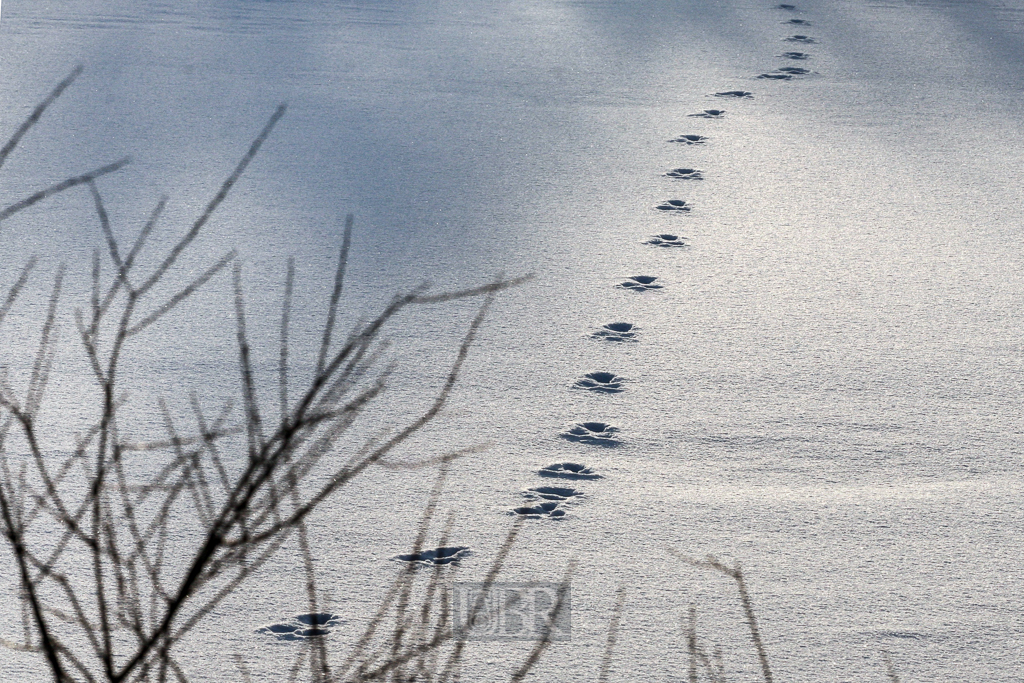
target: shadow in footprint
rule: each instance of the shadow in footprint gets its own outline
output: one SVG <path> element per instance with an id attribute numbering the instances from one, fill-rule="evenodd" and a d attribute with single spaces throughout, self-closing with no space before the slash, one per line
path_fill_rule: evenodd
<path id="1" fill-rule="evenodd" d="M 655 280 L 659 279 L 655 276 L 649 276 L 640 275 L 632 276 L 615 286 L 616 287 L 640 292 L 652 290 L 657 290 L 663 288 L 662 285 L 655 284 Z"/>
<path id="2" fill-rule="evenodd" d="M 793 60 L 806 60 L 810 58 L 810 54 L 804 52 L 794 51 L 788 51 L 781 54 L 781 57 Z"/>
<path id="3" fill-rule="evenodd" d="M 560 435 L 564 439 L 581 443 L 611 447 L 619 446 L 621 443 L 615 436 L 619 429 L 603 422 L 586 422 L 573 424 Z"/>
<path id="4" fill-rule="evenodd" d="M 669 171 L 664 174 L 667 177 L 678 179 L 701 180 L 703 179 L 702 171 L 690 168 L 677 168 Z"/>
<path id="5" fill-rule="evenodd" d="M 581 491 L 566 487 L 541 486 L 528 489 L 522 492 L 523 497 L 535 504 L 514 508 L 509 514 L 532 518 L 548 517 L 553 518 L 562 518 L 568 513 L 560 507 L 562 503 L 572 500 L 583 495 Z"/>
<path id="6" fill-rule="evenodd" d="M 761 74 L 757 77 L 762 79 L 785 80 L 789 80 L 796 76 L 803 76 L 811 73 L 809 69 L 797 67 L 782 67 L 773 72 Z"/>
<path id="7" fill-rule="evenodd" d="M 562 518 L 566 515 L 565 511 L 559 508 L 559 502 L 545 502 L 532 506 L 526 506 L 514 508 L 509 514 L 516 515 L 528 518 L 538 519 L 544 517 L 557 519 Z"/>
<path id="8" fill-rule="evenodd" d="M 637 342 L 638 328 L 631 323 L 625 322 L 612 322 L 604 325 L 592 333 L 591 337 L 596 339 L 613 342 Z"/>
<path id="9" fill-rule="evenodd" d="M 271 634 L 280 640 L 291 641 L 299 641 L 320 636 L 328 635 L 334 627 L 341 624 L 341 616 L 329 613 L 306 613 L 297 615 L 287 621 L 275 624 L 271 624 L 257 629 L 257 633 Z"/>
<path id="10" fill-rule="evenodd" d="M 564 501 L 584 495 L 581 491 L 573 488 L 561 487 L 542 486 L 540 487 L 534 487 L 523 491 L 523 496 L 529 500 Z"/>
<path id="11" fill-rule="evenodd" d="M 661 247 L 665 247 L 669 248 L 674 247 L 685 247 L 689 246 L 684 240 L 686 238 L 672 234 L 657 234 L 659 235 L 654 235 L 644 242 L 644 244 Z"/>
<path id="12" fill-rule="evenodd" d="M 753 98 L 753 93 L 748 91 L 736 90 L 731 91 L 725 91 L 713 93 L 714 97 L 747 99 Z"/>
<path id="13" fill-rule="evenodd" d="M 565 463 L 555 463 L 541 468 L 538 473 L 541 477 L 558 478 L 572 480 L 591 480 L 603 478 L 603 476 L 594 472 L 591 468 L 579 463 L 563 462 Z"/>
<path id="14" fill-rule="evenodd" d="M 704 144 L 708 139 L 707 137 L 699 135 L 681 135 L 676 138 L 669 140 L 669 142 L 680 143 L 689 145 Z M 688 116 L 700 116 L 696 114 L 692 114 Z"/>
<path id="15" fill-rule="evenodd" d="M 701 112 L 687 115 L 690 117 L 695 117 L 711 119 L 716 119 L 721 118 L 726 114 L 725 110 L 712 109 L 708 109 Z"/>
<path id="16" fill-rule="evenodd" d="M 624 378 L 617 376 L 613 373 L 607 372 L 592 372 L 578 379 L 573 385 L 574 388 L 587 390 L 599 393 L 621 393 L 625 382 Z"/>
<path id="17" fill-rule="evenodd" d="M 686 201 L 677 199 L 672 199 L 664 201 L 660 204 L 656 205 L 656 209 L 664 211 L 670 211 L 689 212 L 691 208 Z"/>
<path id="18" fill-rule="evenodd" d="M 470 554 L 469 547 L 453 546 L 451 547 L 440 547 L 433 550 L 426 550 L 414 553 L 396 555 L 392 560 L 414 563 L 425 566 L 435 566 L 451 564 L 458 564 L 459 561 Z"/>
<path id="19" fill-rule="evenodd" d="M 782 23 L 786 25 L 808 26 L 812 25 L 810 21 L 803 19 L 798 19 L 794 18 L 783 22 Z"/>
<path id="20" fill-rule="evenodd" d="M 776 6 L 776 9 L 787 10 L 792 11 L 797 9 L 795 5 L 789 4 L 780 4 Z"/>

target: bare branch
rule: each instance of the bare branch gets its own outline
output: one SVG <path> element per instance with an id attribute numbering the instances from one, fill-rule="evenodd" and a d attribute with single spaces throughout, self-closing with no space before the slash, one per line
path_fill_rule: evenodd
<path id="1" fill-rule="evenodd" d="M 22 138 L 40 119 L 48 107 L 59 98 L 66 88 L 70 86 L 83 71 L 83 67 L 79 65 L 73 69 L 71 73 L 60 82 L 41 103 L 36 106 L 28 117 L 19 127 L 5 145 L 0 150 L 0 167 L 4 164 L 7 158 L 19 143 Z"/>
<path id="2" fill-rule="evenodd" d="M 328 308 L 328 317 L 325 325 L 317 362 L 316 371 L 317 376 L 321 375 L 324 369 L 324 364 L 328 354 L 335 325 L 338 305 L 342 291 L 345 272 L 347 264 L 354 220 L 354 215 L 350 213 L 346 215 L 342 246 L 340 251 L 336 273 L 334 281 L 334 286 Z"/>
<path id="3" fill-rule="evenodd" d="M 625 585 L 620 584 L 616 594 L 616 602 L 609 626 L 605 650 L 602 660 L 598 683 L 607 683 L 610 672 L 612 658 L 617 641 L 618 630 L 622 612 L 625 603 L 626 589 Z"/>
<path id="4" fill-rule="evenodd" d="M 118 278 L 131 290 L 127 277 L 126 266 L 120 255 L 119 247 L 111 229 L 109 218 L 99 191 L 94 181 L 90 180 L 87 184 L 93 197 L 96 211 L 101 225 L 101 229 L 107 244 L 110 257 L 118 272 Z"/>
<path id="5" fill-rule="evenodd" d="M 281 329 L 279 363 L 279 379 L 280 422 L 283 428 L 287 426 L 289 414 L 288 401 L 288 366 L 289 328 L 295 269 L 294 264 L 294 258 L 290 257 L 287 263 L 287 271 L 284 298 L 282 305 Z"/>
<path id="6" fill-rule="evenodd" d="M 881 655 L 886 666 L 887 676 L 891 683 L 900 683 L 901 680 L 897 672 L 891 656 L 889 652 L 882 650 Z"/>
<path id="7" fill-rule="evenodd" d="M 126 337 L 134 336 L 152 324 L 194 293 L 228 264 L 236 258 L 237 253 L 233 250 L 226 254 L 217 262 L 198 277 L 193 280 L 189 285 L 179 291 L 163 304 L 141 321 L 130 327 L 125 332 Z"/>
<path id="8" fill-rule="evenodd" d="M 131 161 L 127 157 L 79 176 L 69 178 L 53 185 L 7 207 L 0 211 L 0 223 L 14 214 L 31 206 L 49 197 L 69 189 L 92 181 L 102 176 L 119 170 Z"/>
<path id="9" fill-rule="evenodd" d="M 140 296 L 161 280 L 166 271 L 175 263 L 183 251 L 198 235 L 215 210 L 225 199 L 244 171 L 254 158 L 276 124 L 286 111 L 286 105 L 281 104 L 271 116 L 267 123 L 252 143 L 249 149 L 207 205 L 203 212 L 195 221 L 189 231 L 172 249 L 166 258 L 138 290 Z"/>
<path id="10" fill-rule="evenodd" d="M 0 324 L 2 324 L 3 320 L 15 302 L 25 284 L 27 283 L 29 276 L 36 264 L 36 257 L 31 257 L 23 268 L 17 280 L 10 288 L 4 302 L 0 307 Z"/>
<path id="11" fill-rule="evenodd" d="M 239 350 L 239 362 L 242 378 L 244 406 L 250 458 L 257 458 L 264 442 L 262 432 L 262 424 L 255 389 L 255 381 L 250 359 L 250 348 L 247 337 L 243 296 L 241 281 L 241 265 L 236 262 L 234 270 L 234 280 L 236 323 L 236 333 Z"/>

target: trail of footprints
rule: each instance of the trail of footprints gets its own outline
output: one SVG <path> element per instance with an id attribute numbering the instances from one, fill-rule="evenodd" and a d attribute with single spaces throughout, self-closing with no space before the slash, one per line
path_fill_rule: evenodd
<path id="1" fill-rule="evenodd" d="M 538 486 L 526 489 L 521 494 L 527 503 L 512 509 L 509 514 L 531 518 L 563 519 L 567 514 L 566 508 L 586 497 L 582 490 L 569 487 Z M 605 421 L 586 421 L 569 424 L 559 435 L 562 439 L 580 444 L 588 448 L 600 447 L 613 448 L 621 445 L 620 429 Z M 598 371 L 579 377 L 571 388 L 604 394 L 616 394 L 626 391 L 628 380 L 608 371 Z M 638 341 L 640 328 L 632 322 L 612 322 L 590 331 L 590 338 L 599 342 L 630 343 Z M 603 477 L 585 464 L 570 462 L 552 464 L 541 468 L 537 473 L 542 477 L 570 480 L 593 480 Z M 664 289 L 662 282 L 655 275 L 633 275 L 616 284 L 617 288 L 643 293 Z M 811 70 L 800 66 L 786 65 L 753 77 L 765 81 L 788 81 L 811 74 Z M 672 232 L 665 232 L 649 236 L 642 244 L 660 248 L 684 248 L 689 246 L 686 238 Z M 672 198 L 653 205 L 655 209 L 666 214 L 688 215 L 694 208 L 687 200 Z M 703 170 L 689 167 L 678 167 L 662 173 L 664 177 L 677 181 L 697 181 L 705 178 Z M 683 134 L 667 141 L 689 147 L 709 143 L 709 136 L 697 134 Z M 740 101 L 752 99 L 755 93 L 744 90 L 728 90 L 711 93 L 713 97 Z M 687 116 L 696 119 L 720 120 L 726 117 L 724 109 L 706 109 Z M 776 56 L 784 60 L 806 62 L 812 58 L 812 54 L 799 50 L 787 50 Z M 808 35 L 796 34 L 781 39 L 786 42 L 807 45 L 815 44 L 816 40 Z M 782 22 L 786 26 L 810 27 L 811 21 L 800 17 L 792 17 Z M 793 13 L 800 12 L 794 4 L 778 4 L 775 9 Z"/>
<path id="2" fill-rule="evenodd" d="M 581 462 L 558 462 L 541 467 L 536 473 L 540 478 L 559 481 L 559 485 L 539 485 L 526 488 L 519 494 L 521 504 L 508 510 L 508 515 L 536 519 L 562 520 L 568 515 L 568 510 L 587 497 L 584 491 L 576 488 L 582 482 L 603 479 L 602 475 Z M 296 615 L 284 621 L 259 628 L 256 632 L 270 634 L 281 640 L 304 640 L 328 634 L 341 623 L 341 616 L 329 613 L 307 613 Z M 562 439 L 579 444 L 586 448 L 615 448 L 622 444 L 619 428 L 610 423 L 601 421 L 585 421 L 567 425 L 559 435 Z M 470 548 L 462 546 L 444 546 L 395 556 L 391 560 L 426 567 L 456 565 L 471 553 Z M 571 389 L 601 394 L 618 394 L 626 391 L 628 380 L 609 371 L 590 372 L 571 383 Z M 628 344 L 639 341 L 641 329 L 634 322 L 608 322 L 591 331 L 588 337 L 597 342 Z M 658 277 L 651 275 L 633 275 L 618 283 L 615 287 L 642 294 L 663 289 Z M 784 66 L 753 77 L 765 81 L 787 81 L 812 73 L 808 68 Z M 667 232 L 650 236 L 643 244 L 660 248 L 683 248 L 688 246 L 685 237 Z M 656 210 L 669 214 L 689 214 L 693 207 L 685 199 L 667 199 L 653 206 Z M 695 181 L 704 179 L 703 171 L 694 168 L 680 167 L 664 172 L 664 176 L 675 181 Z M 683 134 L 667 142 L 688 146 L 705 145 L 711 138 L 697 134 Z M 749 101 L 755 94 L 744 90 L 729 90 L 712 93 L 713 98 Z M 719 109 L 707 109 L 687 116 L 691 118 L 715 120 L 723 119 L 727 111 Z M 810 61 L 812 54 L 790 49 L 777 56 L 783 60 Z M 807 45 L 816 44 L 816 39 L 801 33 L 782 38 L 786 42 Z M 810 27 L 811 22 L 798 16 L 781 22 L 788 26 Z M 799 12 L 794 4 L 778 4 L 775 9 L 788 12 Z"/>
<path id="3" fill-rule="evenodd" d="M 582 491 L 574 488 L 550 487 L 532 487 L 521 492 L 528 503 L 512 509 L 508 514 L 532 518 L 563 519 L 567 513 L 566 507 L 574 504 L 585 497 Z M 622 444 L 619 427 L 605 421 L 585 421 L 567 425 L 559 435 L 562 439 L 591 447 L 613 448 Z M 598 371 L 579 377 L 571 388 L 605 394 L 616 394 L 626 391 L 627 380 L 610 371 Z M 589 336 L 600 342 L 627 343 L 638 341 L 640 328 L 629 322 L 611 322 L 593 330 Z M 582 463 L 557 463 L 540 468 L 538 474 L 543 477 L 555 477 L 574 480 L 601 478 L 599 474 Z M 616 284 L 616 288 L 644 293 L 663 289 L 663 284 L 656 275 L 632 275 Z M 660 248 L 684 248 L 689 246 L 686 238 L 670 231 L 649 236 L 643 244 Z M 812 73 L 807 68 L 795 66 L 781 66 L 777 69 L 754 76 L 761 80 L 787 81 Z M 686 199 L 670 198 L 654 205 L 654 209 L 667 214 L 689 214 L 694 208 Z M 704 171 L 696 168 L 680 167 L 663 172 L 664 177 L 679 181 L 698 181 L 704 179 Z M 687 146 L 704 145 L 709 141 L 708 135 L 684 134 L 667 141 Z M 711 93 L 713 97 L 740 101 L 752 99 L 755 93 L 744 90 L 727 90 Z M 724 109 L 706 109 L 689 115 L 689 118 L 719 120 L 727 116 Z M 782 59 L 803 62 L 812 58 L 808 52 L 788 50 L 777 56 Z M 816 40 L 806 35 L 793 35 L 782 39 L 791 43 L 813 44 Z M 794 26 L 810 26 L 810 21 L 796 17 L 782 23 Z M 798 11 L 794 5 L 780 4 L 776 9 L 792 12 Z"/>

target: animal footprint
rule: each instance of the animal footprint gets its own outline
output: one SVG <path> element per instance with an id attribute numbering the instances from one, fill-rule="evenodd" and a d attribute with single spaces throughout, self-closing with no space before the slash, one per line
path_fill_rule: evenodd
<path id="1" fill-rule="evenodd" d="M 590 468 L 580 463 L 563 462 L 565 463 L 555 463 L 544 467 L 539 470 L 538 474 L 543 477 L 567 479 L 574 480 L 590 480 L 603 478 L 602 475 L 596 473 Z"/>
<path id="2" fill-rule="evenodd" d="M 780 56 L 784 58 L 795 60 L 805 60 L 809 58 L 810 54 L 802 52 L 796 51 L 788 51 L 781 54 Z"/>
<path id="3" fill-rule="evenodd" d="M 753 98 L 753 93 L 747 91 L 736 90 L 730 91 L 717 92 L 713 94 L 715 97 L 738 98 L 748 99 Z"/>
<path id="4" fill-rule="evenodd" d="M 793 42 L 807 44 L 813 44 L 817 42 L 814 38 L 804 35 L 793 35 L 782 40 L 789 42 Z"/>
<path id="5" fill-rule="evenodd" d="M 792 75 L 805 75 L 810 73 L 809 69 L 797 67 L 783 67 L 776 70 L 776 72 L 779 72 Z"/>
<path id="6" fill-rule="evenodd" d="M 341 616 L 327 613 L 308 613 L 297 615 L 290 620 L 280 623 L 267 625 L 256 630 L 256 632 L 274 635 L 280 640 L 292 641 L 308 639 L 314 637 L 328 635 L 332 628 L 341 624 Z"/>
<path id="7" fill-rule="evenodd" d="M 789 80 L 793 78 L 793 76 L 789 74 L 779 73 L 762 73 L 756 77 L 760 79 L 783 80 Z"/>
<path id="8" fill-rule="evenodd" d="M 789 4 L 780 4 L 775 7 L 778 9 L 784 10 L 788 10 L 792 11 L 797 9 L 795 5 Z"/>
<path id="9" fill-rule="evenodd" d="M 687 247 L 688 245 L 681 236 L 670 234 L 661 234 L 652 236 L 643 243 L 646 244 L 661 247 Z"/>
<path id="10" fill-rule="evenodd" d="M 619 288 L 628 289 L 640 292 L 661 289 L 662 285 L 654 284 L 658 277 L 652 276 L 647 276 L 640 275 L 631 277 L 616 286 Z"/>
<path id="11" fill-rule="evenodd" d="M 562 502 L 572 498 L 582 496 L 583 493 L 573 488 L 541 486 L 528 489 L 523 492 L 523 496 L 529 500 L 537 500 L 537 499 Z"/>
<path id="12" fill-rule="evenodd" d="M 624 379 L 609 372 L 592 372 L 582 377 L 575 382 L 573 388 L 583 389 L 600 393 L 621 393 L 623 390 Z"/>
<path id="13" fill-rule="evenodd" d="M 673 178 L 680 179 L 703 180 L 702 171 L 690 168 L 677 168 L 667 172 L 663 175 Z"/>
<path id="14" fill-rule="evenodd" d="M 558 518 L 566 516 L 566 511 L 560 508 L 560 504 L 584 494 L 574 488 L 541 486 L 525 490 L 522 495 L 529 501 L 542 501 L 532 505 L 518 507 L 512 510 L 510 514 L 533 518 L 547 517 L 552 518 Z"/>
<path id="15" fill-rule="evenodd" d="M 704 136 L 696 135 L 682 135 L 674 139 L 668 141 L 670 142 L 681 143 L 689 145 L 700 144 L 704 144 L 708 138 Z M 697 114 L 692 114 L 689 116 L 701 116 Z"/>
<path id="16" fill-rule="evenodd" d="M 562 438 L 581 443 L 612 447 L 617 446 L 621 443 L 614 435 L 620 430 L 604 422 L 586 422 L 573 424 L 561 434 Z"/>
<path id="17" fill-rule="evenodd" d="M 426 550 L 414 553 L 396 555 L 393 560 L 419 564 L 425 566 L 436 566 L 450 564 L 458 564 L 459 561 L 470 554 L 469 547 L 454 546 L 450 547 L 440 547 L 433 550 Z"/>
<path id="18" fill-rule="evenodd" d="M 802 19 L 791 19 L 781 23 L 789 25 L 809 26 L 812 25 L 810 21 Z"/>
<path id="19" fill-rule="evenodd" d="M 638 328 L 631 323 L 625 322 L 612 322 L 604 325 L 591 334 L 592 338 L 613 342 L 637 342 Z"/>
<path id="20" fill-rule="evenodd" d="M 708 109 L 699 113 L 689 114 L 688 117 L 697 117 L 702 118 L 713 119 L 722 118 L 726 112 L 723 110 L 712 109 Z"/>
<path id="21" fill-rule="evenodd" d="M 675 199 L 671 199 L 663 202 L 655 207 L 656 209 L 664 211 L 674 211 L 689 212 L 692 208 L 683 200 Z"/>
<path id="22" fill-rule="evenodd" d="M 554 518 L 560 518 L 565 516 L 566 512 L 559 508 L 559 502 L 545 502 L 532 506 L 526 506 L 514 508 L 510 513 L 516 515 L 531 518 L 539 518 L 543 517 Z"/>

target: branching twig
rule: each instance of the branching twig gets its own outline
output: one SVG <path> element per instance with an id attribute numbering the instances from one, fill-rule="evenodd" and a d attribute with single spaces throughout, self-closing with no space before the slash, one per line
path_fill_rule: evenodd
<path id="1" fill-rule="evenodd" d="M 766 683 L 773 683 L 773 677 L 768 661 L 766 649 L 763 642 L 742 571 L 738 562 L 733 568 L 726 565 L 713 556 L 709 555 L 702 561 L 687 557 L 672 548 L 671 553 L 683 562 L 699 568 L 711 569 L 735 580 L 746 619 L 757 654 L 763 677 Z"/>

